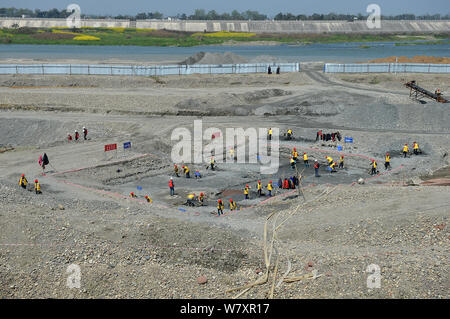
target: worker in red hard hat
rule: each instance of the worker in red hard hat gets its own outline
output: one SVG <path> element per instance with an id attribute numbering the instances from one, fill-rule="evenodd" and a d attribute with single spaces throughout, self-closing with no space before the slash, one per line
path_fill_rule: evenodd
<path id="1" fill-rule="evenodd" d="M 27 188 L 28 181 L 27 180 L 25 176 L 25 174 L 22 174 L 19 180 L 19 186 L 20 186 L 25 189 Z"/>
<path id="2" fill-rule="evenodd" d="M 130 195 L 131 198 L 136 198 L 137 196 L 133 193 L 135 192 L 131 192 Z"/>
<path id="3" fill-rule="evenodd" d="M 245 199 L 249 199 L 249 185 L 246 185 L 244 189 L 244 191 Z"/>
<path id="4" fill-rule="evenodd" d="M 223 216 L 223 210 L 224 206 L 222 200 L 220 199 L 218 199 L 217 206 L 218 211 L 218 215 L 219 217 L 222 213 Z"/>
<path id="5" fill-rule="evenodd" d="M 204 202 L 204 197 L 205 197 L 203 192 L 201 192 L 198 198 L 198 199 L 201 204 L 202 206 Z"/>
<path id="6" fill-rule="evenodd" d="M 42 194 L 41 190 L 40 185 L 37 179 L 35 179 L 34 185 L 35 193 L 38 194 Z"/>
<path id="7" fill-rule="evenodd" d="M 179 174 L 179 170 L 177 164 L 174 164 L 174 171 L 176 176 L 179 177 L 180 177 Z"/>
<path id="8" fill-rule="evenodd" d="M 257 191 L 259 196 L 262 196 L 262 185 L 260 180 L 258 180 L 257 183 Z"/>
<path id="9" fill-rule="evenodd" d="M 234 209 L 237 209 L 237 205 L 236 204 L 232 198 L 229 199 L 230 211 L 236 210 Z"/>

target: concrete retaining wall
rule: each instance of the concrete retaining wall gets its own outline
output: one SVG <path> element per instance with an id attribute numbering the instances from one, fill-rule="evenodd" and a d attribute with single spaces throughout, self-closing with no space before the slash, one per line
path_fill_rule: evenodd
<path id="1" fill-rule="evenodd" d="M 26 18 L 0 18 L 0 28 L 11 28 L 15 23 L 20 27 L 44 28 L 59 27 L 67 27 L 66 19 L 48 19 Z M 93 19 L 91 20 L 81 20 L 81 27 L 130 27 L 130 20 L 115 20 Z"/>
<path id="2" fill-rule="evenodd" d="M 177 31 L 200 32 L 208 31 L 206 32 L 228 31 L 262 33 L 264 32 L 283 33 L 397 33 L 450 33 L 450 21 L 446 20 L 426 21 L 390 21 L 386 20 L 381 22 L 381 29 L 369 29 L 364 21 L 346 22 L 348 21 L 193 21 L 143 20 L 134 21 L 124 20 L 112 20 L 90 19 L 88 20 L 81 20 L 81 27 L 130 27 L 154 29 L 164 29 Z M 67 27 L 66 19 L 4 18 L 0 18 L 0 28 L 4 27 L 8 28 L 15 24 L 21 27 Z"/>
<path id="3" fill-rule="evenodd" d="M 437 21 L 382 21 L 381 25 L 381 29 L 369 29 L 364 21 L 351 22 L 343 21 L 231 21 L 161 21 L 156 21 L 142 20 L 137 22 L 137 28 L 165 29 L 170 30 L 196 32 L 203 32 L 232 31 L 260 33 L 266 32 L 283 33 L 433 33 L 450 32 L 450 21 L 445 20 Z"/>

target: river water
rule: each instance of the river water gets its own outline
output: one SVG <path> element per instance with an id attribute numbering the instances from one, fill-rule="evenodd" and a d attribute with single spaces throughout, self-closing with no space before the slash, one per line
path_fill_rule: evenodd
<path id="1" fill-rule="evenodd" d="M 64 45 L 18 45 L 4 44 L 0 45 L 0 64 L 12 59 L 20 59 L 47 62 L 62 60 L 81 60 L 101 62 L 121 61 L 154 62 L 181 61 L 194 54 L 201 51 L 218 53 L 231 52 L 245 57 L 251 60 L 257 57 L 266 56 L 271 56 L 282 62 L 303 62 L 312 61 L 349 63 L 393 56 L 406 56 L 411 57 L 419 55 L 450 57 L 450 44 L 395 46 L 395 42 L 381 42 L 369 43 L 342 43 L 305 45 L 245 46 L 208 46 L 186 47 L 154 47 L 132 46 L 96 46 Z M 256 62 L 269 62 L 260 57 Z M 361 45 L 370 47 L 362 49 Z"/>

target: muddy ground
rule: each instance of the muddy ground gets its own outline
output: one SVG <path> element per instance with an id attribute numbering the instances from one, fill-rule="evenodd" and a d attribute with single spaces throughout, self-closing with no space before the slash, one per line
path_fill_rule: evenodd
<path id="1" fill-rule="evenodd" d="M 448 177 L 450 138 L 450 106 L 429 100 L 413 101 L 403 83 L 413 79 L 430 91 L 438 87 L 446 94 L 450 88 L 448 75 L 325 75 L 313 63 L 298 73 L 275 75 L 205 75 L 154 77 L 0 76 L 0 200 L 0 270 L 1 298 L 222 298 L 235 296 L 243 290 L 227 291 L 265 277 L 268 270 L 268 281 L 245 292 L 240 296 L 250 298 L 270 298 L 272 283 L 275 279 L 273 298 L 449 298 L 448 262 L 450 237 L 447 224 L 450 211 L 450 186 L 423 186 L 422 180 Z M 207 163 L 189 163 L 192 178 L 176 177 L 173 171 L 171 135 L 174 129 L 184 127 L 193 132 L 193 121 L 202 119 L 203 129 L 212 127 L 225 133 L 227 128 L 279 128 L 282 136 L 289 127 L 294 131 L 294 140 L 279 139 L 279 170 L 272 174 L 260 174 L 260 163 L 219 162 L 216 170 L 206 169 Z M 332 174 L 322 165 L 318 179 L 312 168 L 297 164 L 302 176 L 302 192 L 275 188 L 273 197 L 256 195 L 256 180 L 264 183 L 295 175 L 288 158 L 293 147 L 324 164 L 326 154 L 337 160 L 342 153 L 345 157 L 345 167 Z M 372 264 L 379 265 L 381 272 L 381 288 L 368 289 L 366 268 Z M 67 287 L 67 267 L 73 263 L 81 267 L 81 289 Z M 353 143 L 315 141 L 318 129 L 353 138 Z M 38 195 L 18 187 L 17 182 L 23 172 L 31 183 L 37 177 L 44 193 Z M 88 140 L 68 143 L 65 136 L 85 126 L 89 129 Z M 414 140 L 419 143 L 422 153 L 404 158 L 400 155 L 403 143 L 412 144 Z M 203 206 L 187 207 L 186 195 L 201 192 L 207 196 Z M 43 174 L 36 160 L 45 151 L 51 162 Z M 316 269 L 318 277 L 300 279 L 291 283 L 280 281 L 284 278 L 312 274 Z M 217 217 L 216 202 L 219 197 L 225 201 L 225 215 Z M 371 177 L 368 172 L 371 158 L 377 160 L 379 174 Z M 392 170 L 386 171 L 383 165 L 386 151 L 392 154 Z M 117 142 L 119 150 L 105 153 L 103 145 Z M 168 183 L 170 176 L 175 180 L 175 196 L 169 196 Z M 240 209 L 230 213 L 227 202 L 232 197 Z M 250 200 L 244 200 L 243 189 L 249 183 Z M 132 150 L 123 150 L 122 143 L 132 141 Z M 216 159 L 229 156 L 226 146 Z M 268 145 L 265 136 L 259 136 L 259 145 Z M 208 279 L 206 285 L 196 282 L 201 275 Z M 143 195 L 151 195 L 152 204 L 145 202 Z M 194 179 L 196 169 L 202 173 L 202 179 Z M 266 268 L 264 251 L 271 257 Z M 137 193 L 137 199 L 128 198 L 130 192 Z M 356 183 L 362 177 L 365 184 Z"/>

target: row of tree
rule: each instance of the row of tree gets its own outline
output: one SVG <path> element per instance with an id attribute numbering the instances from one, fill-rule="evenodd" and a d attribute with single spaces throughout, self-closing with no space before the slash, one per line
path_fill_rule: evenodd
<path id="1" fill-rule="evenodd" d="M 170 18 L 182 20 L 269 20 L 268 16 L 257 11 L 248 10 L 244 12 L 239 12 L 235 9 L 230 13 L 219 13 L 213 10 L 207 12 L 203 9 L 196 9 L 192 15 L 179 14 Z M 13 8 L 0 8 L 0 17 L 23 17 L 21 16 L 36 18 L 65 18 L 71 14 L 65 10 L 52 9 L 47 11 L 24 9 Z M 307 15 L 301 14 L 297 15 L 290 13 L 282 13 L 280 12 L 273 17 L 274 20 L 289 20 L 293 21 L 298 20 L 361 20 L 367 19 L 367 15 L 337 14 L 336 13 Z M 140 13 L 134 16 L 128 15 L 107 16 L 91 15 L 81 14 L 82 18 L 109 18 L 134 20 L 157 19 L 163 19 L 165 15 L 157 11 L 156 12 Z M 419 16 L 412 14 L 403 14 L 392 16 L 382 16 L 382 19 L 389 20 L 450 20 L 450 14 L 443 15 L 439 14 L 432 15 L 428 14 Z"/>

